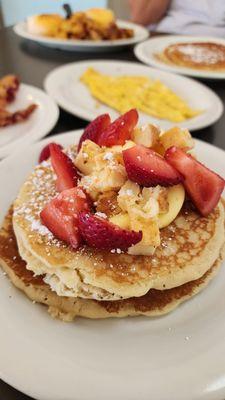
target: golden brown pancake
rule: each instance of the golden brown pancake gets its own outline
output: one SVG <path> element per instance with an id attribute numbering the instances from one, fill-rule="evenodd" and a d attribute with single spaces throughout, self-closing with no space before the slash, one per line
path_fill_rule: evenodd
<path id="1" fill-rule="evenodd" d="M 56 195 L 55 186 L 55 176 L 49 162 L 44 162 L 44 164 L 38 165 L 22 187 L 14 205 L 13 225 L 21 257 L 27 262 L 27 268 L 38 274 L 45 274 L 45 280 L 58 294 L 62 294 L 62 279 L 65 285 L 66 294 L 69 286 L 71 290 L 67 296 L 101 300 L 115 300 L 143 296 L 152 288 L 159 290 L 170 289 L 200 278 L 208 271 L 219 257 L 220 250 L 224 242 L 224 208 L 221 202 L 209 216 L 203 218 L 187 204 L 182 209 L 177 218 L 167 227 L 161 230 L 161 244 L 156 250 L 153 256 L 136 256 L 122 253 L 116 249 L 113 253 L 94 249 L 84 246 L 77 250 L 73 250 L 63 243 L 54 238 L 52 234 L 41 224 L 39 213 L 50 199 Z"/>
<path id="2" fill-rule="evenodd" d="M 75 316 L 80 316 L 90 318 L 98 318 L 119 317 L 143 315 L 150 316 L 155 316 L 165 314 L 176 308 L 179 304 L 200 292 L 218 272 L 224 255 L 224 249 L 220 248 L 220 253 L 217 259 L 208 271 L 200 278 L 172 289 L 161 290 L 151 289 L 145 295 L 138 298 L 134 297 L 129 299 L 117 301 L 100 301 L 69 297 L 57 296 L 43 280 L 43 276 L 36 276 L 30 271 L 26 269 L 26 264 L 21 258 L 19 254 L 16 239 L 13 231 L 12 220 L 12 209 L 7 215 L 0 233 L 0 263 L 14 285 L 20 289 L 33 301 L 47 305 L 49 313 L 54 317 L 67 321 L 73 320 Z"/>
<path id="3" fill-rule="evenodd" d="M 220 71 L 225 70 L 225 46 L 221 44 L 216 43 L 204 42 L 195 42 L 193 43 L 189 42 L 187 43 L 176 43 L 166 47 L 162 53 L 155 56 L 161 60 L 161 61 L 183 67 L 206 70 L 216 71 Z"/>

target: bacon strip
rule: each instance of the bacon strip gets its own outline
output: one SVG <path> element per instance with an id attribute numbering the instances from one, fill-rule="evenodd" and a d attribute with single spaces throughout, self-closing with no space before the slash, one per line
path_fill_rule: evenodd
<path id="1" fill-rule="evenodd" d="M 18 77 L 14 75 L 7 75 L 0 79 L 0 107 L 4 107 L 6 104 L 11 102 L 15 99 L 15 95 L 18 90 L 20 82 L 19 81 Z"/>
<path id="2" fill-rule="evenodd" d="M 0 127 L 3 127 L 21 122 L 26 120 L 30 115 L 36 109 L 37 105 L 35 104 L 31 104 L 26 108 L 22 110 L 19 110 L 15 112 L 9 112 L 6 110 L 2 108 L 0 108 Z"/>

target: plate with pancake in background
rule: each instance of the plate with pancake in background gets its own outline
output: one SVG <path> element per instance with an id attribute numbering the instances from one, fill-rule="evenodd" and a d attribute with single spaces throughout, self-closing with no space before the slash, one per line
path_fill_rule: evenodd
<path id="1" fill-rule="evenodd" d="M 224 268 L 225 221 L 224 202 L 221 196 L 224 188 L 224 151 L 198 140 L 194 141 L 187 129 L 174 127 L 163 131 L 151 124 L 140 126 L 137 110 L 131 109 L 116 120 L 111 120 L 109 114 L 101 114 L 83 130 L 64 133 L 20 149 L 1 163 L 0 184 L 5 189 L 1 197 L 0 264 L 0 322 L 0 378 L 36 399 L 63 400 L 87 399 L 98 400 L 121 398 L 128 400 L 141 395 L 142 400 L 149 400 L 149 392 L 155 400 L 199 400 L 205 399 L 220 400 L 225 394 L 225 386 L 221 378 L 225 371 L 224 352 L 225 273 Z"/>
<path id="2" fill-rule="evenodd" d="M 141 26 L 128 21 L 118 20 L 112 11 L 108 9 L 99 8 L 89 9 L 84 11 L 74 12 L 65 4 L 66 16 L 58 14 L 44 14 L 31 16 L 25 21 L 19 23 L 14 26 L 15 33 L 24 38 L 49 47 L 65 50 L 78 51 L 107 52 L 111 50 L 115 50 L 136 44 L 148 38 L 149 34 L 148 30 Z"/>
<path id="3" fill-rule="evenodd" d="M 59 113 L 58 107 L 52 99 L 45 93 L 41 90 L 37 88 L 20 82 L 18 77 L 15 75 L 6 75 L 0 79 L 0 159 L 10 154 L 16 150 L 21 143 L 26 144 L 34 142 L 44 137 L 54 126 L 57 121 Z M 48 118 L 45 117 L 47 112 Z"/>
<path id="4" fill-rule="evenodd" d="M 133 107 L 138 109 L 140 116 L 140 123 L 144 124 L 150 122 L 166 129 L 174 125 L 193 131 L 211 125 L 221 117 L 223 110 L 223 105 L 219 97 L 210 89 L 199 82 L 164 71 L 133 62 L 104 60 L 89 60 L 62 65 L 52 70 L 46 77 L 44 83 L 45 90 L 57 103 L 60 107 L 77 116 L 90 121 L 100 114 L 108 112 L 114 118 Z"/>
<path id="5" fill-rule="evenodd" d="M 141 61 L 149 65 L 177 73 L 205 79 L 225 79 L 225 40 L 220 38 L 208 37 L 185 36 L 173 35 L 164 35 L 150 39 L 141 44 L 137 45 L 134 50 L 136 57 Z"/>

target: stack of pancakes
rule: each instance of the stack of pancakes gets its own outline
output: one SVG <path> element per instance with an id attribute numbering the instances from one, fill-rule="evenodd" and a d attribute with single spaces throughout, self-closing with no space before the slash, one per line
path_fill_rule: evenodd
<path id="1" fill-rule="evenodd" d="M 161 230 L 161 244 L 156 250 L 153 256 L 135 256 L 123 253 L 118 249 L 107 251 L 92 249 L 84 245 L 77 250 L 72 249 L 64 243 L 56 239 L 46 227 L 41 224 L 39 213 L 47 202 L 56 195 L 55 183 L 56 179 L 49 160 L 37 166 L 22 187 L 14 204 L 5 219 L 4 225 L 0 233 L 0 260 L 2 266 L 16 287 L 22 289 L 30 299 L 48 305 L 50 314 L 63 320 L 72 320 L 76 315 L 91 318 L 121 317 L 139 315 L 155 316 L 169 312 L 185 300 L 191 297 L 205 287 L 219 269 L 223 254 L 223 248 L 225 241 L 224 218 L 224 207 L 221 201 L 213 212 L 207 217 L 201 217 L 187 201 L 177 217 L 168 227 Z M 70 150 L 70 155 L 75 158 L 75 152 Z"/>
<path id="2" fill-rule="evenodd" d="M 217 43 L 203 42 L 196 42 L 192 43 L 186 42 L 188 43 L 177 43 L 170 45 L 164 49 L 163 53 L 156 54 L 156 58 L 168 64 L 172 64 L 178 66 L 204 70 L 220 71 L 225 70 L 225 46 L 221 44 Z"/>

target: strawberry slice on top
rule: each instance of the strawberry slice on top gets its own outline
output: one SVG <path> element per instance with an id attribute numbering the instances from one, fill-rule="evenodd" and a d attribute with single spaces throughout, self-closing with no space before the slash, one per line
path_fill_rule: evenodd
<path id="1" fill-rule="evenodd" d="M 209 169 L 179 148 L 172 146 L 166 151 L 165 156 L 166 160 L 184 176 L 184 181 L 183 183 L 186 190 L 192 201 L 200 213 L 204 216 L 206 216 L 215 208 L 219 201 L 222 193 L 225 186 L 225 180 L 221 177 Z"/>
<path id="2" fill-rule="evenodd" d="M 71 189 L 65 190 L 58 195 L 49 202 L 44 208 L 41 212 L 40 215 L 42 222 L 53 234 L 57 238 L 65 242 L 71 246 L 76 250 L 82 242 L 82 238 L 79 232 L 78 227 L 78 213 L 82 211 L 88 212 L 90 209 L 88 200 L 84 191 L 81 188 L 77 187 Z"/>
<path id="3" fill-rule="evenodd" d="M 131 134 L 133 130 L 137 124 L 138 120 L 138 114 L 136 109 L 131 109 L 131 110 L 122 115 L 109 125 L 100 135 L 98 141 L 99 146 L 111 147 L 115 145 L 124 145 L 126 140 L 128 140 L 131 138 Z"/>
<path id="4" fill-rule="evenodd" d="M 162 157 L 154 151 L 141 145 L 137 145 L 129 149 L 123 151 L 123 158 L 127 174 L 129 179 L 142 186 L 148 187 L 160 185 L 163 186 L 170 186 L 178 184 L 182 182 L 183 178 L 181 174 L 175 169 Z"/>
<path id="5" fill-rule="evenodd" d="M 39 157 L 39 163 L 40 163 L 47 160 L 50 156 L 50 145 L 52 144 L 56 144 L 52 142 L 52 143 L 47 144 L 41 151 Z M 60 149 L 62 149 L 64 148 L 60 145 L 58 144 L 56 145 L 60 147 Z"/>
<path id="6" fill-rule="evenodd" d="M 119 227 L 113 224 L 107 220 L 103 218 L 93 214 L 84 211 L 79 214 L 79 219 L 78 224 L 80 232 L 85 242 L 90 246 L 98 249 L 111 250 L 116 250 L 126 251 L 129 247 L 138 243 L 142 238 L 142 231 L 138 232 L 126 230 Z"/>
<path id="7" fill-rule="evenodd" d="M 79 175 L 77 170 L 71 159 L 63 152 L 60 145 L 53 143 L 49 145 L 52 166 L 57 176 L 57 189 L 59 192 L 75 187 L 79 178 Z"/>
<path id="8" fill-rule="evenodd" d="M 98 143 L 98 139 L 101 134 L 110 124 L 111 120 L 109 114 L 102 114 L 89 123 L 85 129 L 80 139 L 78 146 L 78 151 L 79 151 L 82 145 L 83 141 L 88 140 L 90 140 L 96 143 Z"/>

